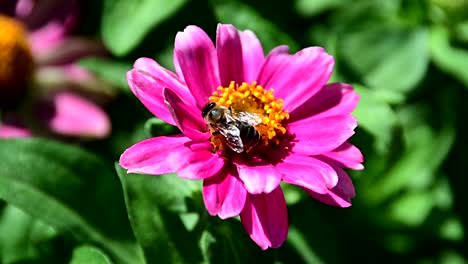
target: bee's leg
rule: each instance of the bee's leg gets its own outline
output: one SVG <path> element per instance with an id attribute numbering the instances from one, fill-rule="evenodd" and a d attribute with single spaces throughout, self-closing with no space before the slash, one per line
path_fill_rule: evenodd
<path id="1" fill-rule="evenodd" d="M 219 150 L 223 150 L 225 149 L 224 144 L 225 146 L 225 140 L 223 136 L 217 131 L 214 131 L 211 136 L 210 140 L 212 145 L 213 145 L 213 153 L 215 153 Z"/>

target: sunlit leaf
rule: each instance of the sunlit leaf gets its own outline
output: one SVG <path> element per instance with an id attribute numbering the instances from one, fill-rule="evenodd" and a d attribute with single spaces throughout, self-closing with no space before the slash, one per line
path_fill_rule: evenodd
<path id="1" fill-rule="evenodd" d="M 401 196 L 395 201 L 391 204 L 390 213 L 390 217 L 399 222 L 408 226 L 418 226 L 422 224 L 427 218 L 430 212 L 434 205 L 434 202 L 431 198 L 433 197 L 429 191 L 422 191 L 416 192 L 411 192 Z"/>
<path id="2" fill-rule="evenodd" d="M 133 243 L 133 237 L 126 218 L 123 197 L 116 177 L 108 165 L 95 156 L 78 148 L 40 139 L 12 139 L 8 140 L 0 140 L 0 158 L 2 162 L 0 169 L 0 198 L 10 203 L 59 230 L 71 233 L 79 241 L 93 243 L 99 245 L 119 263 L 139 263 L 138 251 Z"/>
<path id="3" fill-rule="evenodd" d="M 73 252 L 72 258 L 70 262 L 70 264 L 109 264 L 113 263 L 111 261 L 102 251 L 95 247 L 84 245 L 86 246 L 81 246 L 74 249 Z"/>
<path id="4" fill-rule="evenodd" d="M 330 9 L 343 5 L 347 2 L 350 2 L 347 0 L 296 0 L 295 2 L 295 6 L 298 13 L 303 16 L 313 16 L 318 14 L 329 9 Z"/>
<path id="5" fill-rule="evenodd" d="M 358 85 L 354 85 L 355 90 L 360 96 L 359 104 L 353 114 L 357 118 L 360 127 L 361 127 L 370 133 L 375 139 L 375 146 L 378 151 L 383 152 L 387 150 L 392 138 L 392 135 L 397 124 L 397 117 L 388 103 L 378 97 L 376 92 Z"/>
<path id="6" fill-rule="evenodd" d="M 451 210 L 453 207 L 454 202 L 453 191 L 448 181 L 448 177 L 445 175 L 442 176 L 435 185 L 433 191 L 433 199 L 436 206 L 442 210 L 447 211 Z"/>
<path id="7" fill-rule="evenodd" d="M 452 217 L 450 218 L 449 218 L 440 225 L 440 229 L 439 231 L 442 238 L 452 241 L 461 241 L 463 240 L 465 236 L 465 232 L 463 224 L 462 224 L 458 218 Z"/>
<path id="8" fill-rule="evenodd" d="M 423 117 L 430 114 L 429 109 L 419 105 L 412 105 L 402 109 L 399 113 L 399 118 L 402 122 L 406 149 L 398 158 L 396 162 L 392 167 L 388 169 L 386 174 L 381 176 L 377 183 L 368 191 L 371 195 L 368 199 L 370 203 L 379 203 L 405 188 L 412 186 L 427 187 L 435 180 L 436 173 L 450 150 L 455 138 L 455 130 L 452 122 L 448 118 L 445 124 L 439 129 L 434 129 L 425 122 Z"/>
<path id="9" fill-rule="evenodd" d="M 399 92 L 407 92 L 415 88 L 422 79 L 428 67 L 429 59 L 428 34 L 424 28 L 405 28 L 390 26 L 383 26 L 377 24 L 352 32 L 343 33 L 339 41 L 339 51 L 345 61 L 355 72 L 359 74 L 367 86 L 376 89 L 391 90 Z"/>
<path id="10" fill-rule="evenodd" d="M 466 42 L 468 42 L 468 20 L 465 21 L 456 25 L 455 28 L 455 33 L 453 37 L 457 38 L 459 40 Z"/>
<path id="11" fill-rule="evenodd" d="M 434 62 L 440 69 L 450 74 L 464 84 L 466 89 L 468 87 L 468 75 L 465 69 L 468 69 L 468 51 L 459 48 L 453 47 L 450 44 L 449 33 L 448 29 L 439 26 L 439 27 L 434 26 L 431 30 L 431 42 L 430 40 L 431 48 L 431 55 Z"/>
<path id="12" fill-rule="evenodd" d="M 306 263 L 313 264 L 318 264 L 325 263 L 324 261 L 319 258 L 312 248 L 308 245 L 307 240 L 304 236 L 304 234 L 294 227 L 290 227 L 289 230 L 288 238 L 288 242 L 296 249 L 298 253 Z"/>
<path id="13" fill-rule="evenodd" d="M 130 220 L 136 237 L 143 249 L 145 258 L 148 263 L 157 263 L 161 262 L 170 263 L 199 263 L 203 258 L 195 234 L 188 231 L 178 213 L 188 212 L 187 203 L 192 194 L 197 188 L 196 182 L 178 178 L 175 174 L 155 176 L 132 174 L 127 174 L 125 170 L 116 164 L 116 169 L 120 178 L 124 191 L 127 208 Z"/>
<path id="14" fill-rule="evenodd" d="M 148 137 L 162 136 L 165 135 L 175 134 L 179 131 L 178 130 L 177 128 L 171 125 L 166 123 L 160 119 L 155 117 L 147 120 L 144 125 L 144 129 Z"/>
<path id="15" fill-rule="evenodd" d="M 101 28 L 103 39 L 108 48 L 116 55 L 120 56 L 125 55 L 138 45 L 148 33 L 156 26 L 175 13 L 187 0 L 141 0 L 137 1 L 129 0 L 105 0 L 104 3 Z"/>
<path id="16" fill-rule="evenodd" d="M 39 257 L 40 253 L 38 247 L 40 243 L 53 237 L 57 233 L 51 227 L 46 225 L 41 222 L 34 219 L 32 217 L 21 210 L 11 205 L 7 205 L 0 213 L 0 262 L 5 263 L 13 263 L 17 261 Z"/>

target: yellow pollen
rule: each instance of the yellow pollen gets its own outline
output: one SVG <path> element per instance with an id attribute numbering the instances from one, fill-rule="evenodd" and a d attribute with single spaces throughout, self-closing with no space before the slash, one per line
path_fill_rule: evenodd
<path id="1" fill-rule="evenodd" d="M 228 87 L 219 86 L 209 99 L 210 101 L 225 107 L 229 107 L 236 112 L 245 112 L 254 113 L 260 116 L 262 120 L 260 124 L 256 125 L 255 127 L 261 135 L 262 139 L 262 144 L 265 146 L 279 143 L 278 136 L 286 134 L 286 128 L 281 125 L 282 121 L 288 119 L 289 115 L 287 111 L 282 108 L 284 104 L 282 99 L 276 99 L 273 94 L 273 89 L 266 89 L 256 83 L 255 81 L 250 84 L 246 83 L 238 84 L 232 81 Z"/>
<path id="2" fill-rule="evenodd" d="M 5 87 L 13 89 L 20 88 L 19 86 L 24 85 L 31 75 L 33 70 L 33 59 L 28 42 L 26 33 L 24 27 L 20 23 L 13 19 L 5 16 L 0 15 L 0 86 L 4 89 Z"/>

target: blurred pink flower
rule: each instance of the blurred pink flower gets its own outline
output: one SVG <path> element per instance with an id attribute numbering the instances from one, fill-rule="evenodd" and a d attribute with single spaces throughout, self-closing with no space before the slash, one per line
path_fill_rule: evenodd
<path id="1" fill-rule="evenodd" d="M 36 123 L 33 127 L 38 125 L 46 128 L 52 134 L 63 136 L 101 138 L 109 135 L 111 127 L 109 119 L 103 109 L 92 101 L 74 92 L 90 86 L 98 86 L 98 79 L 73 62 L 83 56 L 103 54 L 105 50 L 99 42 L 82 38 L 74 37 L 67 35 L 77 24 L 79 1 L 69 1 L 47 0 L 42 1 L 28 0 L 7 0 L 0 8 L 0 110 L 29 122 L 33 119 Z M 62 101 L 65 92 L 76 100 L 70 100 L 71 105 L 64 107 Z M 46 108 L 50 115 L 44 115 L 42 110 L 32 109 L 37 105 Z M 33 102 L 30 106 L 31 97 Z"/>
<path id="2" fill-rule="evenodd" d="M 153 114 L 168 123 L 177 126 L 183 134 L 151 138 L 138 143 L 126 150 L 120 158 L 120 164 L 130 172 L 156 175 L 177 172 L 180 177 L 203 180 L 203 198 L 208 212 L 223 219 L 240 215 L 241 221 L 247 233 L 263 249 L 280 247 L 288 236 L 288 219 L 285 199 L 280 185 L 281 181 L 300 186 L 313 197 L 326 204 L 348 208 L 355 194 L 353 184 L 343 168 L 362 169 L 363 157 L 358 149 L 347 141 L 353 134 L 357 123 L 351 114 L 359 99 L 350 85 L 342 83 L 327 84 L 333 69 L 334 59 L 319 47 L 308 47 L 290 56 L 287 45 L 274 48 L 265 58 L 262 46 L 252 31 L 238 31 L 233 25 L 218 25 L 216 47 L 204 31 L 196 26 L 190 26 L 176 35 L 174 55 L 176 75 L 149 58 L 141 58 L 136 61 L 132 70 L 127 73 L 128 82 L 132 91 Z M 222 106 L 221 113 L 240 116 L 245 113 L 261 117 L 259 123 L 248 125 L 252 137 L 252 125 L 260 135 L 256 144 L 249 144 L 254 138 L 240 135 L 245 147 L 238 149 L 232 147 L 236 132 L 227 132 L 214 125 L 210 128 L 201 114 L 215 118 L 220 112 L 209 112 L 214 105 Z M 241 127 L 247 124 L 222 116 L 219 120 L 232 122 L 227 126 Z"/>
<path id="3" fill-rule="evenodd" d="M 5 122 L 1 124 L 0 125 L 0 138 L 14 138 L 31 137 L 32 135 L 31 131 L 30 131 L 25 127 L 20 124 L 16 123 Z"/>

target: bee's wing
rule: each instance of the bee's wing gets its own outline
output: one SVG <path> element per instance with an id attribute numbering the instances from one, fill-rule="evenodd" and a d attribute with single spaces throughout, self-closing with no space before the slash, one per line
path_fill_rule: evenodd
<path id="1" fill-rule="evenodd" d="M 228 123 L 223 126 L 218 128 L 219 133 L 226 139 L 226 143 L 228 147 L 235 151 L 235 152 L 240 153 L 244 151 L 243 143 L 240 136 L 240 132 L 239 128 L 234 124 L 236 123 Z"/>
<path id="2" fill-rule="evenodd" d="M 247 112 L 236 112 L 236 119 L 242 122 L 244 122 L 250 125 L 251 126 L 255 126 L 261 123 L 262 123 L 262 118 L 259 114 Z"/>

